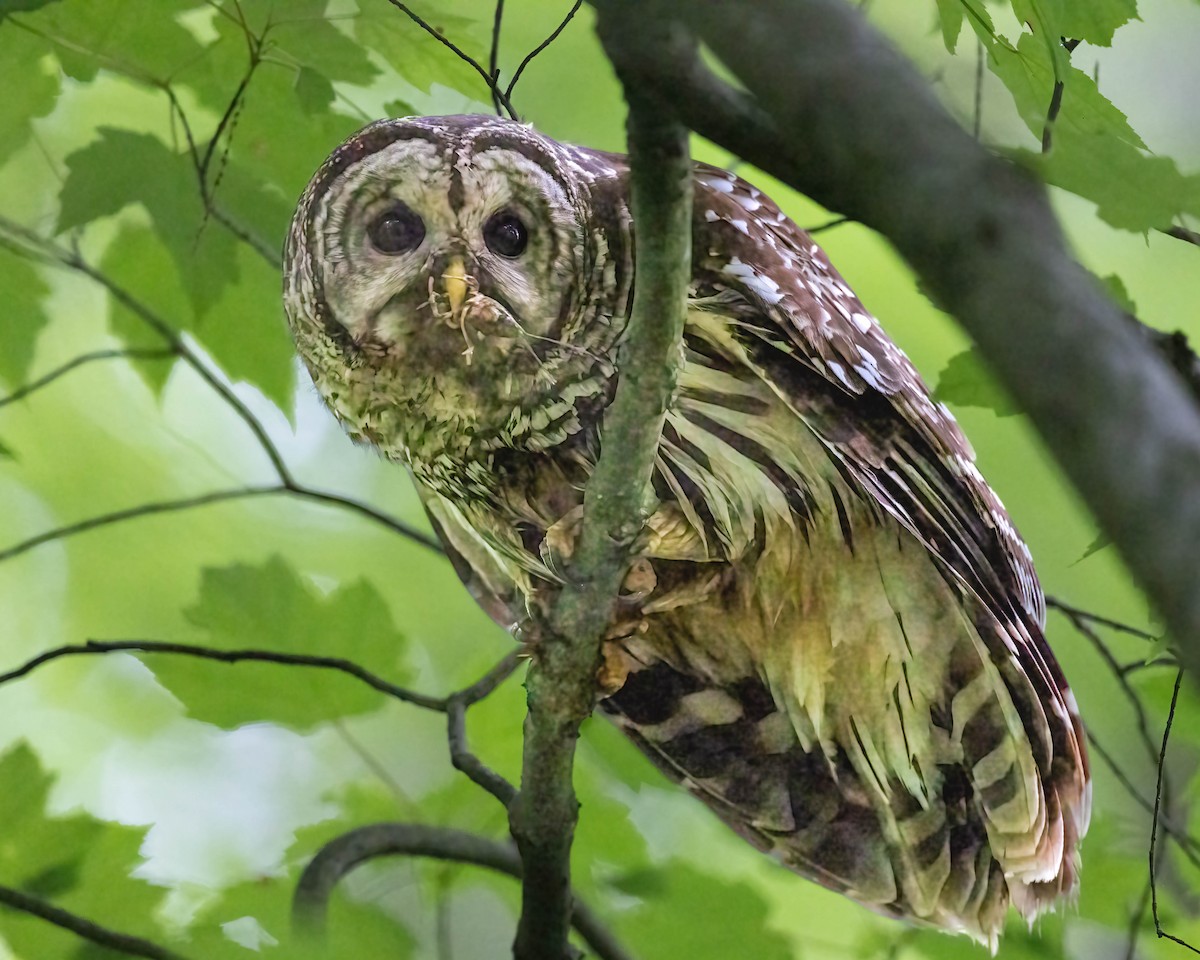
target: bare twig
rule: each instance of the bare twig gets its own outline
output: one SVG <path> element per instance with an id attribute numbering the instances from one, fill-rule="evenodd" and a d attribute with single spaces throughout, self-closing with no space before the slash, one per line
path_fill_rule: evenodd
<path id="1" fill-rule="evenodd" d="M 391 698 L 430 710 L 444 713 L 448 702 L 443 698 L 434 698 L 393 684 L 352 661 L 341 658 L 250 649 L 225 650 L 197 645 L 137 639 L 111 641 L 89 640 L 83 644 L 62 646 L 45 652 L 14 669 L 0 675 L 0 685 L 24 677 L 42 665 L 65 657 L 123 652 L 135 652 L 183 656 L 228 664 L 251 661 L 340 672 L 355 678 Z"/>
<path id="2" fill-rule="evenodd" d="M 144 958 L 148 960 L 186 960 L 181 955 L 149 940 L 115 931 L 10 887 L 0 885 L 0 903 L 47 921 L 101 947 L 134 957 Z"/>
<path id="3" fill-rule="evenodd" d="M 1042 136 L 1042 153 L 1048 153 L 1052 146 L 1052 131 L 1060 111 L 1064 89 L 1064 80 L 1056 79 L 1053 88 Z M 1078 45 L 1081 41 L 1062 38 L 1061 43 L 1069 55 Z"/>
<path id="4" fill-rule="evenodd" d="M 357 513 L 422 546 L 440 553 L 440 547 L 432 538 L 358 501 L 302 487 L 295 484 L 276 484 L 276 485 L 240 487 L 166 501 L 157 501 L 98 515 L 45 531 L 0 550 L 0 562 L 6 561 L 44 544 L 65 539 L 96 529 L 143 517 L 191 510 L 218 503 L 271 495 L 289 496 L 329 504 Z"/>
<path id="5" fill-rule="evenodd" d="M 480 866 L 518 879 L 522 878 L 522 861 L 513 846 L 454 829 L 417 824 L 385 823 L 358 828 L 326 844 L 303 871 L 293 902 L 293 927 L 313 937 L 323 933 L 329 899 L 336 884 L 354 868 L 369 860 L 385 856 L 416 856 Z M 602 960 L 631 960 L 630 956 L 593 912 L 575 897 L 571 924 L 591 950 Z"/>
<path id="6" fill-rule="evenodd" d="M 1163 797 L 1163 786 L 1166 754 L 1184 671 L 1182 667 L 1177 673 L 1174 685 L 1167 718 L 1163 733 L 1159 755 L 1157 782 L 1148 859 L 1149 863 L 1149 881 L 1151 897 L 1151 910 L 1157 937 L 1170 940 L 1194 953 L 1200 954 L 1200 950 L 1184 940 L 1165 931 L 1160 922 L 1158 903 L 1156 875 L 1157 865 L 1156 860 L 1157 838 L 1160 810 Z"/>
<path id="7" fill-rule="evenodd" d="M 514 650 L 505 656 L 499 663 L 473 684 L 447 697 L 445 701 L 448 739 L 452 765 L 485 790 L 494 796 L 507 808 L 516 796 L 517 790 L 508 780 L 485 765 L 468 747 L 464 716 L 468 708 L 486 697 L 515 672 L 521 661 L 520 650 Z"/>
<path id="8" fill-rule="evenodd" d="M 500 98 L 501 94 L 499 83 L 499 70 L 498 66 L 500 39 L 504 5 L 504 0 L 495 0 L 493 28 L 490 48 L 489 71 L 491 91 L 494 108 L 498 116 L 503 116 L 503 110 Z"/>
<path id="9" fill-rule="evenodd" d="M 479 786 L 495 797 L 508 809 L 519 792 L 508 780 L 484 764 L 468 747 L 465 725 L 466 704 L 452 696 L 447 703 L 447 731 L 452 765 Z"/>
<path id="10" fill-rule="evenodd" d="M 1159 637 L 1140 628 L 1085 610 L 1053 596 L 1046 596 L 1047 609 L 1057 609 L 1073 621 L 1077 620 L 1088 621 L 1137 638 L 1154 642 L 1159 641 Z"/>
<path id="11" fill-rule="evenodd" d="M 118 511 L 41 535 L 0 553 L 0 561 L 53 539 L 133 517 L 188 508 L 219 500 L 270 493 L 285 493 L 296 497 L 335 505 L 367 517 L 399 534 L 441 554 L 440 544 L 432 537 L 353 499 L 312 489 L 295 480 L 265 428 L 242 401 L 188 345 L 170 324 L 104 273 L 91 265 L 76 251 L 68 249 L 0 215 L 0 231 L 18 242 L 18 250 L 35 256 L 48 258 L 55 264 L 81 273 L 108 290 L 111 296 L 127 308 L 167 344 L 167 349 L 187 364 L 248 427 L 279 478 L 278 486 L 241 488 L 198 497 Z"/>
<path id="12" fill-rule="evenodd" d="M 804 228 L 806 233 L 810 235 L 815 235 L 852 222 L 850 218 L 846 217 L 837 217 L 812 227 Z"/>
<path id="13" fill-rule="evenodd" d="M 1148 814 L 1153 814 L 1153 803 L 1144 797 L 1110 752 L 1097 740 L 1094 732 L 1089 730 L 1087 735 L 1092 750 L 1101 758 L 1130 797 Z M 1191 863 L 1200 869 L 1200 841 L 1170 819 L 1164 811 L 1160 816 L 1160 827 L 1164 833 L 1171 837 Z"/>
<path id="14" fill-rule="evenodd" d="M 1151 889 L 1148 881 L 1144 886 L 1137 906 L 1131 914 L 1127 934 L 1125 960 L 1136 960 L 1136 951 L 1138 935 L 1143 923 L 1149 904 Z"/>
<path id="15" fill-rule="evenodd" d="M 48 530 L 0 550 L 0 562 L 4 562 L 46 543 L 63 540 L 88 531 L 142 517 L 189 510 L 217 503 L 283 493 L 286 489 L 278 485 L 260 487 L 241 487 L 173 500 L 153 502 L 94 516 L 87 519 Z"/>
<path id="16" fill-rule="evenodd" d="M 1149 760 L 1153 763 L 1157 754 L 1157 747 L 1150 732 L 1147 714 L 1140 698 L 1114 655 L 1088 621 L 1102 622 L 1097 618 L 1078 609 L 1056 602 L 1053 606 L 1064 614 L 1075 629 L 1087 639 L 1105 662 L 1116 679 L 1125 697 L 1133 708 L 1140 737 L 1146 749 Z M 1121 632 L 1129 632 L 1133 628 L 1128 628 Z"/>
<path id="17" fill-rule="evenodd" d="M 44 375 L 23 385 L 8 395 L 0 398 L 0 408 L 27 398 L 34 393 L 51 384 L 63 376 L 78 368 L 97 361 L 112 359 L 170 359 L 178 356 L 173 349 L 137 348 L 125 348 L 94 351 L 77 356 Z"/>
<path id="18" fill-rule="evenodd" d="M 429 35 L 445 46 L 477 72 L 481 76 L 488 88 L 503 107 L 511 119 L 518 120 L 518 116 L 512 105 L 506 92 L 500 90 L 498 83 L 485 67 L 437 30 L 400 0 L 387 0 L 395 7 L 400 10 Z"/>
<path id="19" fill-rule="evenodd" d="M 1176 225 L 1161 231 L 1160 232 L 1177 239 L 1196 245 L 1200 245 L 1200 233 L 1181 226 Z"/>
<path id="20" fill-rule="evenodd" d="M 527 66 L 548 47 L 552 44 L 567 27 L 582 5 L 583 0 L 576 0 L 564 18 L 552 32 L 536 47 L 528 53 L 518 66 L 511 79 L 505 92 L 506 97 L 510 99 L 517 83 Z"/>

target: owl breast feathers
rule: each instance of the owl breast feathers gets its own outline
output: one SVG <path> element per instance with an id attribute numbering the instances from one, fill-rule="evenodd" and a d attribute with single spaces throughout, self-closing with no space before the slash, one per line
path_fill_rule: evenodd
<path id="1" fill-rule="evenodd" d="M 885 914 L 970 935 L 994 945 L 1010 904 L 1029 919 L 1075 891 L 1091 796 L 1084 740 L 1073 697 L 1043 636 L 1044 602 L 1027 549 L 979 471 L 958 426 L 809 237 L 758 190 L 726 171 L 696 164 L 693 229 L 694 266 L 685 335 L 686 363 L 663 431 L 653 481 L 657 502 L 606 649 L 607 694 L 600 707 L 647 756 L 745 838 L 797 872 Z M 602 414 L 617 380 L 634 276 L 626 159 L 560 144 L 515 123 L 480 116 L 382 120 L 342 144 L 313 178 L 296 211 L 286 250 L 285 305 L 298 349 L 328 405 L 350 433 L 407 465 L 458 572 L 489 613 L 509 627 L 551 603 L 573 546 L 586 482 L 598 455 Z"/>

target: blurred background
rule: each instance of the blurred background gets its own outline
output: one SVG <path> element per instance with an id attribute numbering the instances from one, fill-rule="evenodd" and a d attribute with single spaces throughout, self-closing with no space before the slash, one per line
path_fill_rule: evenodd
<path id="1" fill-rule="evenodd" d="M 295 198 L 331 148 L 360 125 L 384 115 L 490 112 L 489 94 L 476 74 L 384 0 L 133 0 L 9 0 L 0 14 L 0 218 L 0 397 L 94 350 L 161 350 L 165 342 L 132 306 L 86 273 L 29 259 L 51 241 L 148 307 L 257 423 L 300 485 L 335 494 L 426 529 L 406 474 L 344 438 L 294 359 L 281 314 L 276 256 Z M 342 676 L 253 663 L 236 666 L 119 654 L 58 660 L 0 688 L 0 883 L 22 886 L 94 919 L 166 942 L 190 957 L 280 955 L 296 873 L 325 839 L 378 819 L 442 823 L 500 838 L 507 822 L 499 805 L 449 766 L 443 717 L 382 698 Z M 59 645 L 137 638 L 347 656 L 393 680 L 437 696 L 472 682 L 510 649 L 510 640 L 475 608 L 445 560 L 351 508 L 288 496 L 252 496 L 137 517 L 26 547 L 30 538 L 109 513 L 279 481 L 261 441 L 198 369 L 174 357 L 96 359 L 0 411 L 0 672 Z M 576 776 L 583 806 L 574 864 L 576 884 L 639 958 L 984 957 L 983 947 L 884 921 L 762 858 L 651 768 L 615 730 L 596 718 L 586 724 Z M 955 359 L 942 390 L 1032 550 L 1048 594 L 1158 636 L 1161 631 L 1140 594 L 1027 425 L 969 357 L 966 336 L 928 301 L 886 240 L 847 223 L 817 234 L 835 264 L 933 386 Z M 1052 610 L 1048 632 L 1091 732 L 1125 777 L 1094 756 L 1095 808 L 1078 907 L 1007 934 L 1001 957 L 1182 957 L 1184 948 L 1156 939 L 1144 907 L 1156 758 L 1176 671 L 1160 664 L 1117 673 L 1088 639 Z M 517 885 L 479 870 L 429 862 L 379 862 L 349 877 L 331 921 L 351 953 L 464 960 L 505 956 L 513 928 Z M 1085 42 L 1070 57 L 1139 133 L 1149 154 L 1173 158 L 1186 175 L 1200 170 L 1200 5 L 1192 0 L 1146 0 L 1106 47 Z M 1052 196 L 1079 259 L 1132 302 L 1142 322 L 1200 336 L 1200 248 L 1155 231 L 1118 229 L 1088 200 L 1056 188 Z M 915 61 L 962 123 L 996 148 L 1038 151 L 1039 142 L 965 26 L 952 55 L 940 26 L 955 3 L 873 0 L 865 12 Z M 550 137 L 622 151 L 624 106 L 585 5 L 559 38 L 529 65 L 512 95 L 517 110 Z M 519 772 L 524 694 L 517 677 L 469 713 L 472 749 L 513 780 Z M 1194 770 L 1200 751 L 1200 703 L 1185 681 L 1168 758 L 1172 823 L 1200 835 Z M 1158 907 L 1170 932 L 1200 944 L 1200 874 L 1173 842 L 1163 841 Z M 564 18 L 569 3 L 513 0 L 505 5 L 499 61 L 503 78 Z M 0 911 L 0 958 L 107 957 L 43 922 Z M 451 40 L 486 63 L 495 6 L 482 0 L 413 5 Z M 221 125 L 208 186 L 239 234 L 204 213 L 187 144 L 189 130 L 202 151 Z M 737 167 L 805 228 L 837 217 L 743 165 Z M 1116 663 L 1136 665 L 1165 651 L 1160 644 L 1098 628 Z M 997 33 L 1015 42 L 1026 29 L 1008 7 L 988 4 Z M 268 38 L 231 122 L 221 123 L 263 31 Z M 736 159 L 697 139 L 694 156 L 725 167 Z"/>

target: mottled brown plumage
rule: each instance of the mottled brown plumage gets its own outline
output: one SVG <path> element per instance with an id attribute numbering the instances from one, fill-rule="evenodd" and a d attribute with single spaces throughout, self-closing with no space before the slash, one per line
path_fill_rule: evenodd
<path id="1" fill-rule="evenodd" d="M 1090 799 L 1086 754 L 1074 700 L 1043 637 L 1044 604 L 1028 551 L 978 470 L 960 429 L 812 241 L 761 192 L 723 170 L 696 165 L 694 271 L 685 338 L 686 362 L 663 434 L 653 482 L 658 502 L 609 647 L 602 709 L 668 775 L 681 782 L 740 834 L 793 869 L 882 912 L 994 942 L 1010 903 L 1029 919 L 1074 891 Z M 634 276 L 625 158 L 555 143 L 522 125 L 480 116 L 381 121 L 343 144 L 315 176 L 299 206 L 288 241 L 285 301 L 297 345 L 322 395 L 350 433 L 408 466 L 461 577 L 490 614 L 511 628 L 553 593 L 573 544 L 585 485 L 599 450 L 601 416 L 616 380 Z"/>

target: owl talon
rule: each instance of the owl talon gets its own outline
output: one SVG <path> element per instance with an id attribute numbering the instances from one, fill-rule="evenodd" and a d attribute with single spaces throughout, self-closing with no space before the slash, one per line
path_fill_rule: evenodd
<path id="1" fill-rule="evenodd" d="M 634 660 L 625 650 L 623 644 L 614 640 L 604 640 L 601 650 L 603 659 L 596 676 L 598 686 L 603 697 L 611 696 L 621 690 L 634 666 Z"/>

